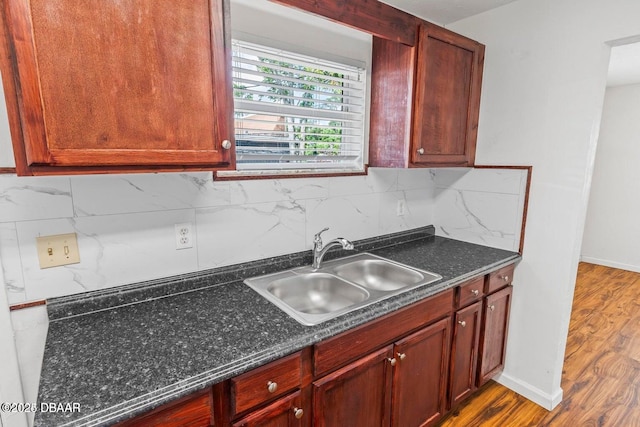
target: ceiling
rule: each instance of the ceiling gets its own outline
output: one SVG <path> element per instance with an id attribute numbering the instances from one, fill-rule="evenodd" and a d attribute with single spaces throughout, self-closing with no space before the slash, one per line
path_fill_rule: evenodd
<path id="1" fill-rule="evenodd" d="M 431 22 L 442 25 L 446 25 L 470 16 L 476 15 L 488 10 L 496 8 L 517 0 L 381 0 L 382 2 Z"/>

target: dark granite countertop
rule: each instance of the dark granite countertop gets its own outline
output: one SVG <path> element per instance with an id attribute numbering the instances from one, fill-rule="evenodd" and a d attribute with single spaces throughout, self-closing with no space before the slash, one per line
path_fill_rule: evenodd
<path id="1" fill-rule="evenodd" d="M 369 252 L 415 267 L 436 272 L 443 276 L 442 280 L 387 299 L 312 327 L 301 325 L 241 282 L 245 278 L 307 264 L 311 261 L 310 251 L 192 274 L 75 296 L 52 299 L 47 303 L 50 319 L 39 390 L 39 403 L 80 403 L 80 412 L 37 412 L 34 426 L 103 426 L 129 418 L 298 350 L 453 286 L 468 278 L 495 270 L 520 258 L 517 253 L 434 236 L 432 226 L 356 242 L 356 250 Z"/>

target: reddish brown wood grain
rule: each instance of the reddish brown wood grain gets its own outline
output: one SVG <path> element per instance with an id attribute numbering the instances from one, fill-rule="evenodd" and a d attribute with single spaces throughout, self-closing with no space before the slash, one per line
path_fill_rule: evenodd
<path id="1" fill-rule="evenodd" d="M 325 0 L 271 0 L 271 1 L 312 13 L 363 31 L 378 37 L 412 46 L 416 44 L 417 18 L 405 12 L 399 10 L 377 0 L 351 0 L 347 1 Z"/>
<path id="2" fill-rule="evenodd" d="M 369 165 L 376 167 L 408 167 L 409 138 L 409 128 L 411 121 L 411 109 L 413 93 L 412 89 L 415 54 L 415 48 L 390 40 L 374 37 L 372 51 L 372 68 L 370 122 L 369 157 Z"/>
<path id="3" fill-rule="evenodd" d="M 463 283 L 458 286 L 458 290 L 456 300 L 456 308 L 461 308 L 481 299 L 484 295 L 484 275 L 470 280 Z"/>
<path id="4" fill-rule="evenodd" d="M 301 354 L 298 352 L 234 378 L 231 381 L 231 390 L 234 410 L 233 413 L 240 413 L 264 402 L 271 400 L 288 392 L 300 386 L 303 376 Z M 270 392 L 268 388 L 269 383 L 276 383 L 276 390 Z"/>
<path id="5" fill-rule="evenodd" d="M 13 311 L 28 308 L 34 307 L 42 305 L 46 305 L 46 301 L 44 300 L 37 300 L 39 301 L 34 301 L 12 305 L 9 307 L 10 311 Z"/>
<path id="6" fill-rule="evenodd" d="M 449 407 L 453 408 L 463 400 L 467 398 L 476 388 L 476 378 L 479 340 L 481 323 L 481 313 L 482 303 L 479 301 L 467 307 L 459 310 L 454 315 L 451 361 L 449 384 Z"/>
<path id="7" fill-rule="evenodd" d="M 392 426 L 396 427 L 415 426 L 430 426 L 443 416 L 446 410 L 446 397 L 450 347 L 450 318 L 445 318 L 397 342 L 394 348 L 394 355 L 396 362 L 393 381 Z"/>
<path id="8" fill-rule="evenodd" d="M 314 426 L 321 427 L 337 427 L 354 426 L 381 427 L 388 426 L 391 401 L 391 371 L 392 367 L 388 359 L 392 358 L 392 346 L 387 346 L 368 355 L 318 380 L 313 383 L 313 404 Z"/>
<path id="9" fill-rule="evenodd" d="M 0 70 L 2 73 L 2 80 L 14 155 L 16 167 L 14 172 L 7 170 L 2 173 L 16 173 L 21 176 L 32 175 L 28 167 L 27 167 L 22 125 L 20 117 L 18 94 L 18 88 L 14 77 L 17 72 L 14 67 L 15 61 L 14 62 L 15 54 L 13 46 L 9 39 L 10 34 L 7 20 L 8 12 L 8 6 L 6 0 L 0 0 L 0 9 L 2 12 L 0 15 Z"/>
<path id="10" fill-rule="evenodd" d="M 310 425 L 311 411 L 307 403 L 303 401 L 301 391 L 297 391 L 277 400 L 269 405 L 253 412 L 232 424 L 233 427 L 301 427 Z M 299 419 L 295 417 L 295 410 L 303 410 L 303 415 Z"/>
<path id="11" fill-rule="evenodd" d="M 492 272 L 486 276 L 485 285 L 485 294 L 490 294 L 512 283 L 515 267 L 514 263 Z"/>
<path id="12" fill-rule="evenodd" d="M 428 166 L 470 166 L 474 164 L 479 112 L 480 95 L 484 57 L 484 46 L 477 42 L 430 23 L 423 22 L 420 27 L 416 71 L 411 153 L 410 157 L 412 164 Z M 420 153 L 421 148 L 425 153 Z"/>
<path id="13" fill-rule="evenodd" d="M 453 288 L 433 296 L 346 332 L 314 345 L 314 367 L 316 376 L 325 373 L 385 344 L 393 342 L 398 336 L 415 330 L 451 313 L 453 305 Z"/>
<path id="14" fill-rule="evenodd" d="M 116 2 L 95 2 L 94 7 L 78 7 L 68 0 L 53 3 L 45 1 L 4 0 L 6 22 L 3 54 L 2 73 L 16 85 L 15 90 L 9 87 L 7 99 L 17 160 L 24 153 L 26 165 L 17 165 L 19 174 L 27 174 L 36 168 L 38 174 L 50 173 L 49 167 L 70 167 L 70 171 L 100 172 L 127 169 L 131 171 L 165 169 L 233 167 L 235 150 L 221 150 L 222 139 L 233 141 L 229 49 L 227 45 L 227 0 L 176 2 L 170 7 L 151 0 Z M 14 94 L 19 97 L 14 104 Z"/>
<path id="15" fill-rule="evenodd" d="M 486 383 L 494 376 L 501 371 L 504 366 L 509 317 L 511 303 L 512 287 L 507 285 L 507 287 L 486 297 L 483 309 L 483 328 L 481 334 L 479 350 L 479 365 L 477 384 L 479 388 Z"/>
<path id="16" fill-rule="evenodd" d="M 212 401 L 211 389 L 175 401 L 154 410 L 149 413 L 121 423 L 117 424 L 118 427 L 206 427 L 213 426 Z"/>

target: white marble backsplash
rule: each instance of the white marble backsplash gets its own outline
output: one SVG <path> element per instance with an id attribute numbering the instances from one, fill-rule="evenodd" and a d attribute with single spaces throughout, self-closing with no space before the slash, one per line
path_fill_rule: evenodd
<path id="1" fill-rule="evenodd" d="M 0 261 L 5 273 L 5 288 L 11 304 L 121 285 L 310 249 L 314 232 L 330 226 L 325 239 L 341 236 L 351 239 L 359 239 L 434 224 L 441 235 L 513 250 L 517 250 L 526 176 L 522 171 L 478 169 L 390 169 L 370 168 L 367 176 L 323 178 L 301 178 L 214 182 L 211 173 L 142 174 L 62 177 L 32 177 L 0 176 Z M 40 270 L 36 252 L 36 236 L 77 232 L 81 263 Z M 186 222 L 193 224 L 194 244 L 192 248 L 175 250 L 174 224 Z M 404 203 L 404 215 L 397 215 L 398 200 Z"/>
<path id="2" fill-rule="evenodd" d="M 248 261 L 312 248 L 312 235 L 324 227 L 332 227 L 326 234 L 327 239 L 340 235 L 352 240 L 433 224 L 435 183 L 432 176 L 424 170 L 372 169 L 367 176 L 214 182 L 211 173 L 142 174 L 62 177 L 30 177 L 0 176 L 0 259 L 5 272 L 5 287 L 11 304 L 76 293 Z M 40 269 L 36 252 L 36 236 L 77 232 L 81 263 L 68 266 Z M 174 224 L 192 222 L 194 233 L 194 248 L 175 250 Z M 405 199 L 406 211 L 404 216 L 396 216 L 396 204 L 398 199 Z"/>
<path id="3" fill-rule="evenodd" d="M 484 169 L 452 168 L 439 170 L 434 174 L 436 207 L 434 217 L 437 234 L 459 240 L 515 251 L 519 249 L 528 171 L 524 169 Z"/>

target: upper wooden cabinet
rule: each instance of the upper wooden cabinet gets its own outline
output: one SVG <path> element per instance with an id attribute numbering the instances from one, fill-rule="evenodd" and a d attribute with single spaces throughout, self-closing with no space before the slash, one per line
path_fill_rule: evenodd
<path id="1" fill-rule="evenodd" d="M 414 47 L 388 40 L 374 37 L 373 48 L 369 166 L 394 167 L 470 166 L 474 164 L 484 52 L 484 46 L 477 42 L 433 24 L 422 22 L 419 27 L 418 42 Z"/>
<path id="2" fill-rule="evenodd" d="M 455 166 L 459 165 L 470 166 L 474 164 L 484 52 L 484 45 L 440 27 L 426 23 L 421 25 L 418 42 L 417 65 L 415 85 L 415 96 L 411 140 L 411 162 L 415 164 Z"/>
<path id="3" fill-rule="evenodd" d="M 233 114 L 227 43 L 225 32 L 225 0 L 168 1 L 140 0 L 78 2 L 73 0 L 0 0 L 3 7 L 2 73 L 16 156 L 25 162 L 17 168 L 20 174 L 91 172 L 105 172 L 121 170 L 172 170 L 234 167 Z"/>

